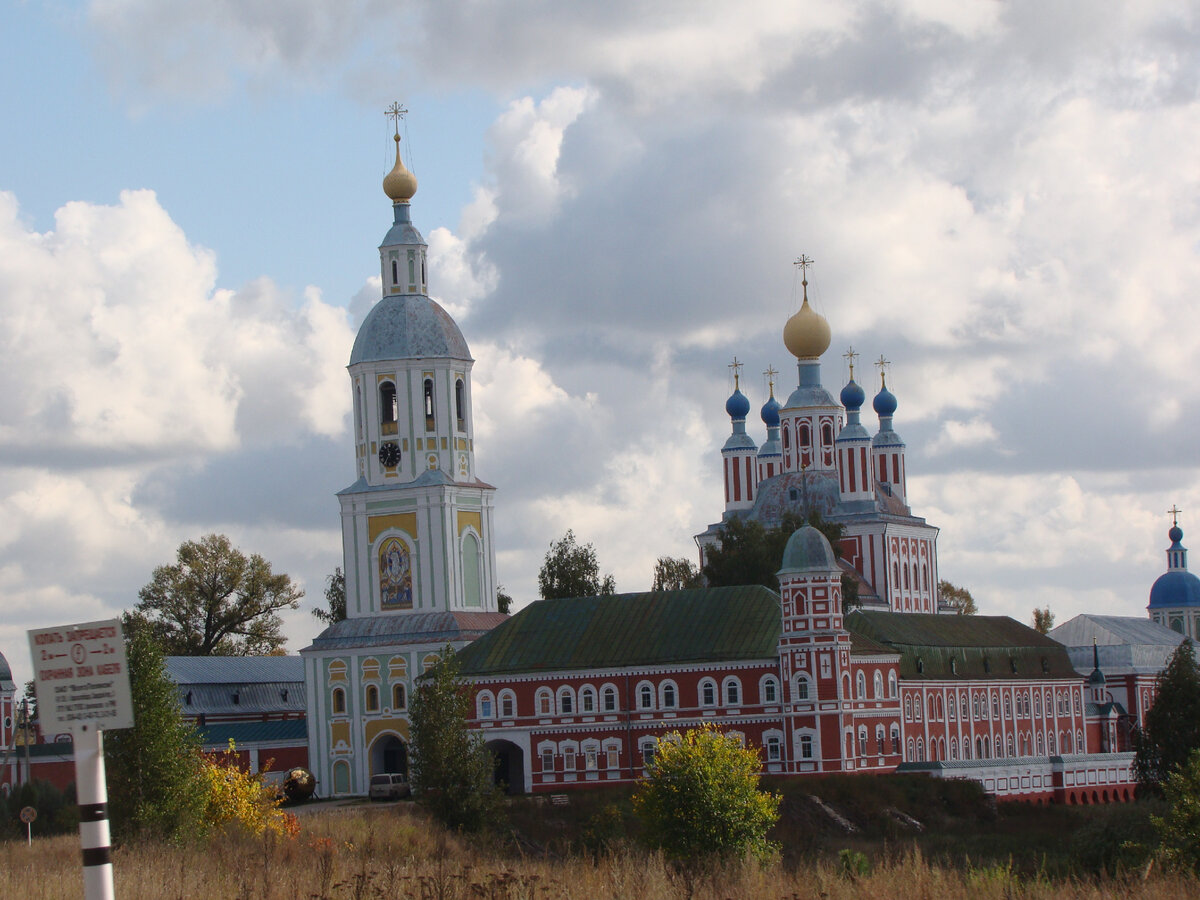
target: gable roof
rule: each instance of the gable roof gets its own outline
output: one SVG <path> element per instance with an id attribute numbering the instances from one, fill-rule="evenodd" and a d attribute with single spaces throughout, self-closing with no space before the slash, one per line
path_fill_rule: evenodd
<path id="1" fill-rule="evenodd" d="M 1007 616 L 989 616 L 879 612 L 857 610 L 845 616 L 845 626 L 850 632 L 868 637 L 900 654 L 900 674 L 902 678 L 947 680 L 954 679 L 1079 678 L 1064 646 Z"/>
<path id="2" fill-rule="evenodd" d="M 778 595 L 763 586 L 739 586 L 535 601 L 457 654 L 462 675 L 481 676 L 509 673 L 659 665 L 692 662 L 768 659 L 776 656 L 780 629 L 780 601 Z"/>
<path id="3" fill-rule="evenodd" d="M 379 615 L 349 618 L 331 625 L 313 640 L 312 644 L 302 649 L 301 653 L 324 650 L 359 647 L 403 645 L 441 645 L 475 640 L 509 618 L 506 614 L 495 612 L 450 612 L 429 612 Z"/>
<path id="4" fill-rule="evenodd" d="M 1184 636 L 1145 617 L 1130 617 L 1081 614 L 1052 630 L 1050 636 L 1067 646 L 1071 658 L 1078 670 L 1090 672 L 1093 667 L 1093 641 L 1101 670 L 1107 674 L 1155 673 L 1164 668 L 1178 645 L 1184 640 Z"/>
<path id="5" fill-rule="evenodd" d="M 178 685 L 203 684 L 234 684 L 304 682 L 304 663 L 300 656 L 167 656 L 165 662 L 168 676 Z"/>

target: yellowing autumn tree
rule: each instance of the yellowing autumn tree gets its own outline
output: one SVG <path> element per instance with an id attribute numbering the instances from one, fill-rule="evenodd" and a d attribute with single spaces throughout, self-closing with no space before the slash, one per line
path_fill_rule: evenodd
<path id="1" fill-rule="evenodd" d="M 647 779 L 640 784 L 632 802 L 646 827 L 647 840 L 670 858 L 684 862 L 768 855 L 775 849 L 765 837 L 777 818 L 781 796 L 758 790 L 760 759 L 758 751 L 743 747 L 739 741 L 707 726 L 685 732 L 669 734 L 659 742 L 652 760 L 647 765 Z"/>
<path id="2" fill-rule="evenodd" d="M 205 824 L 211 828 L 218 828 L 233 823 L 259 835 L 268 830 L 280 835 L 295 836 L 299 831 L 295 816 L 279 808 L 283 797 L 271 786 L 266 784 L 263 777 L 264 772 L 250 773 L 240 766 L 234 743 L 231 739 L 227 750 L 221 753 L 206 754 L 202 760 L 201 777 L 207 793 Z"/>

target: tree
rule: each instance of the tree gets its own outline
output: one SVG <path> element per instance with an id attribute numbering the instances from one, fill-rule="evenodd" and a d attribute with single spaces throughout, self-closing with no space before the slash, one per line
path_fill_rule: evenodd
<path id="1" fill-rule="evenodd" d="M 552 542 L 538 577 L 540 595 L 546 599 L 611 595 L 615 593 L 615 581 L 610 573 L 601 579 L 596 553 L 592 544 L 579 545 L 573 532 L 570 528 L 559 541 Z"/>
<path id="2" fill-rule="evenodd" d="M 497 587 L 497 607 L 499 612 L 506 615 L 509 614 L 512 603 L 512 597 L 506 591 L 502 585 Z"/>
<path id="3" fill-rule="evenodd" d="M 326 577 L 326 584 L 324 595 L 327 606 L 326 610 L 318 607 L 311 610 L 313 616 L 324 622 L 329 626 L 345 619 L 347 615 L 346 610 L 345 576 L 341 567 L 336 567 L 334 573 Z"/>
<path id="4" fill-rule="evenodd" d="M 1178 647 L 1157 679 L 1155 700 L 1145 717 L 1145 728 L 1134 733 L 1135 769 L 1141 787 L 1157 793 L 1170 774 L 1185 764 L 1192 753 L 1200 748 L 1200 674 L 1197 670 L 1194 649 L 1190 640 L 1185 639 Z"/>
<path id="5" fill-rule="evenodd" d="M 724 526 L 719 544 L 709 549 L 702 573 L 709 586 L 734 586 L 760 584 L 775 590 L 779 588 L 778 574 L 787 543 L 793 533 L 806 524 L 811 524 L 823 533 L 831 545 L 837 558 L 841 558 L 840 541 L 844 532 L 844 525 L 826 521 L 814 510 L 806 521 L 794 513 L 786 513 L 778 526 L 767 530 L 760 522 L 739 517 L 731 518 Z M 843 572 L 841 576 L 844 611 L 859 606 L 859 584 L 856 576 Z"/>
<path id="6" fill-rule="evenodd" d="M 200 777 L 200 746 L 197 731 L 181 716 L 176 685 L 167 675 L 163 655 L 147 630 L 134 627 L 125 632 L 134 715 L 134 727 L 105 733 L 108 794 L 114 829 L 122 836 L 144 834 L 158 837 L 201 832 L 207 795 Z"/>
<path id="7" fill-rule="evenodd" d="M 652 586 L 651 590 L 655 592 L 705 587 L 704 577 L 696 565 L 686 558 L 659 557 L 655 566 Z"/>
<path id="8" fill-rule="evenodd" d="M 959 587 L 945 580 L 938 580 L 938 594 L 941 601 L 953 607 L 958 615 L 974 615 L 978 613 L 978 608 L 970 592 L 965 588 Z"/>
<path id="9" fill-rule="evenodd" d="M 480 735 L 468 732 L 467 721 L 471 713 L 471 694 L 461 677 L 453 651 L 448 645 L 442 652 L 439 661 L 422 679 L 413 696 L 410 709 L 412 779 L 420 800 L 445 826 L 475 832 L 494 819 L 501 798 L 494 782 L 495 760 Z"/>
<path id="10" fill-rule="evenodd" d="M 1152 816 L 1151 821 L 1161 840 L 1160 852 L 1165 860 L 1173 867 L 1194 872 L 1200 871 L 1200 777 L 1200 749 L 1196 749 L 1187 757 L 1185 762 L 1168 775 L 1162 786 L 1169 808 L 1163 817 Z"/>
<path id="11" fill-rule="evenodd" d="M 687 732 L 670 734 L 658 744 L 653 758 L 647 765 L 647 779 L 639 784 L 633 800 L 635 810 L 644 822 L 648 841 L 672 859 L 687 862 L 758 855 L 763 857 L 774 849 L 766 840 L 767 833 L 777 819 L 780 797 L 758 789 L 760 762 L 759 753 L 707 725 Z"/>
<path id="12" fill-rule="evenodd" d="M 1033 610 L 1032 625 L 1035 630 L 1044 635 L 1048 633 L 1053 628 L 1054 624 L 1055 616 L 1048 607 L 1044 608 L 1036 608 Z"/>
<path id="13" fill-rule="evenodd" d="M 210 534 L 197 541 L 186 541 L 178 547 L 176 564 L 156 567 L 151 582 L 140 590 L 134 628 L 148 628 L 167 655 L 252 655 L 269 653 L 285 644 L 279 610 L 297 608 L 304 592 L 293 584 L 289 576 L 273 572 L 269 563 L 257 553 L 247 557 L 223 535 Z"/>

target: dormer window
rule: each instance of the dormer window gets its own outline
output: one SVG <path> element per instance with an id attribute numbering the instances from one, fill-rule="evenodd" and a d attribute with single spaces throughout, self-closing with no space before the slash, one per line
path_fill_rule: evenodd
<path id="1" fill-rule="evenodd" d="M 398 409 L 396 387 L 391 381 L 384 381 L 379 388 L 381 424 L 381 430 L 384 435 L 397 435 L 397 427 Z"/>

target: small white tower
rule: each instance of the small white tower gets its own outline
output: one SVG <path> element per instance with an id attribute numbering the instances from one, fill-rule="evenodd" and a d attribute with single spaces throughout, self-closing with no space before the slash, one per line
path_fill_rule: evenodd
<path id="1" fill-rule="evenodd" d="M 851 348 L 845 355 L 850 365 L 849 381 L 841 392 L 840 398 L 847 411 L 847 422 L 836 438 L 837 456 L 840 494 L 842 502 L 874 501 L 874 485 L 872 476 L 871 447 L 871 437 L 860 421 L 860 409 L 865 400 L 865 391 L 854 381 L 854 360 L 858 355 Z"/>
<path id="2" fill-rule="evenodd" d="M 739 384 L 741 364 L 735 357 L 730 367 L 734 375 L 734 391 L 727 401 L 726 410 L 732 420 L 732 432 L 722 449 L 726 512 L 747 509 L 753 506 L 757 478 L 755 468 L 756 445 L 745 429 L 745 420 L 750 408 L 750 402 L 740 390 Z"/>
<path id="3" fill-rule="evenodd" d="M 885 368 L 890 363 L 882 357 L 875 363 L 880 369 L 881 387 L 873 402 L 873 407 L 879 418 L 879 432 L 871 439 L 872 455 L 876 479 L 902 504 L 907 505 L 906 490 L 905 443 L 893 429 L 893 418 L 897 405 L 896 397 L 887 389 Z"/>

